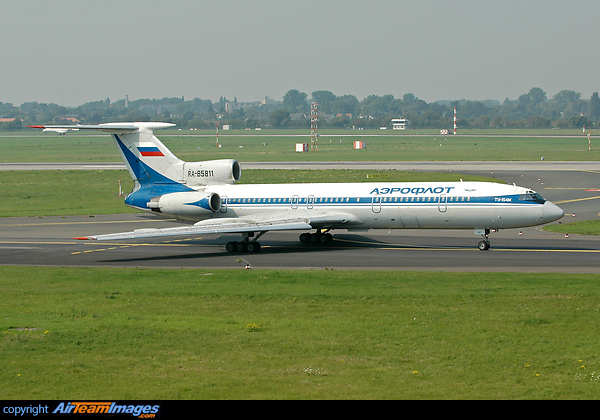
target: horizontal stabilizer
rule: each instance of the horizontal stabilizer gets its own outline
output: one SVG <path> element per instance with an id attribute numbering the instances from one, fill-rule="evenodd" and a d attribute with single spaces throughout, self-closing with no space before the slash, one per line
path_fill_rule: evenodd
<path id="1" fill-rule="evenodd" d="M 159 122 L 135 122 L 131 123 L 106 123 L 94 125 L 83 125 L 79 124 L 75 125 L 32 125 L 27 127 L 41 129 L 50 129 L 54 130 L 59 129 L 84 130 L 97 130 L 109 133 L 121 133 L 141 131 L 150 131 L 167 128 L 175 126 L 175 124 Z"/>

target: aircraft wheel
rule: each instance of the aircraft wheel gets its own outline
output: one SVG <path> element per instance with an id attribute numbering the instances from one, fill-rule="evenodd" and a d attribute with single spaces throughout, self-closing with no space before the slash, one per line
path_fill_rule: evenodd
<path id="1" fill-rule="evenodd" d="M 317 242 L 321 244 L 325 244 L 329 242 L 327 234 L 317 234 Z"/>
<path id="2" fill-rule="evenodd" d="M 316 233 L 302 233 L 299 238 L 301 243 L 306 244 L 325 244 L 333 242 L 333 236 L 329 233 L 322 233 L 318 232 Z"/>
<path id="3" fill-rule="evenodd" d="M 486 241 L 480 241 L 478 245 L 479 250 L 483 250 L 481 251 L 488 250 L 490 247 L 490 243 Z"/>
<path id="4" fill-rule="evenodd" d="M 247 252 L 251 253 L 255 253 L 260 251 L 261 247 L 260 243 L 256 242 L 249 242 L 246 244 L 246 248 Z"/>
<path id="5" fill-rule="evenodd" d="M 235 252 L 237 248 L 237 244 L 239 244 L 235 241 L 231 241 L 226 244 L 226 248 L 227 252 L 231 253 Z"/>
<path id="6" fill-rule="evenodd" d="M 236 251 L 239 252 L 245 252 L 246 250 L 246 244 L 243 242 L 237 242 L 236 245 Z"/>

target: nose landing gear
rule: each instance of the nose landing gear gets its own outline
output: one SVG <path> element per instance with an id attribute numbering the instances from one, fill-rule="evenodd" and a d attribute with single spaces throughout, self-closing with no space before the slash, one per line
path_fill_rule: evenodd
<path id="1" fill-rule="evenodd" d="M 478 246 L 479 250 L 486 251 L 484 250 L 489 250 L 489 249 L 491 245 L 489 239 L 490 229 L 485 229 L 483 234 L 482 235 L 484 239 L 478 243 Z"/>

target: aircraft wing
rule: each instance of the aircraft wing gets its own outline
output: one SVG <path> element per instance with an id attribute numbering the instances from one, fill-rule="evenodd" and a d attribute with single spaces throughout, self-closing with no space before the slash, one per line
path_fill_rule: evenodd
<path id="1" fill-rule="evenodd" d="M 127 232 L 80 237 L 73 239 L 86 240 L 111 240 L 144 238 L 168 236 L 177 236 L 201 234 L 232 233 L 238 233 L 285 230 L 309 230 L 315 227 L 323 227 L 354 222 L 352 215 L 341 214 L 322 214 L 311 217 L 292 217 L 288 214 L 278 216 L 274 215 L 266 218 L 257 215 L 256 219 L 251 217 L 237 218 L 225 218 L 200 221 L 195 224 L 172 228 L 146 229 L 139 229 Z"/>

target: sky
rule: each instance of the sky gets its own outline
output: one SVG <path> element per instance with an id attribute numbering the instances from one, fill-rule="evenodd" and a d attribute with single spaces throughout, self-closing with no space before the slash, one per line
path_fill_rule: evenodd
<path id="1" fill-rule="evenodd" d="M 242 102 L 258 100 L 266 96 L 280 101 L 288 90 L 296 89 L 309 95 L 320 89 L 339 95 L 354 95 L 360 100 L 370 95 L 393 95 L 396 99 L 409 92 L 428 102 L 443 100 L 516 99 L 534 87 L 542 88 L 550 98 L 561 90 L 576 90 L 586 99 L 600 89 L 598 42 L 600 38 L 600 1 L 594 0 L 555 1 L 551 0 L 263 0 L 1 0 L 0 5 L 0 102 L 16 105 L 32 101 L 70 106 L 101 100 L 177 97 L 217 100 L 222 96 Z"/>

